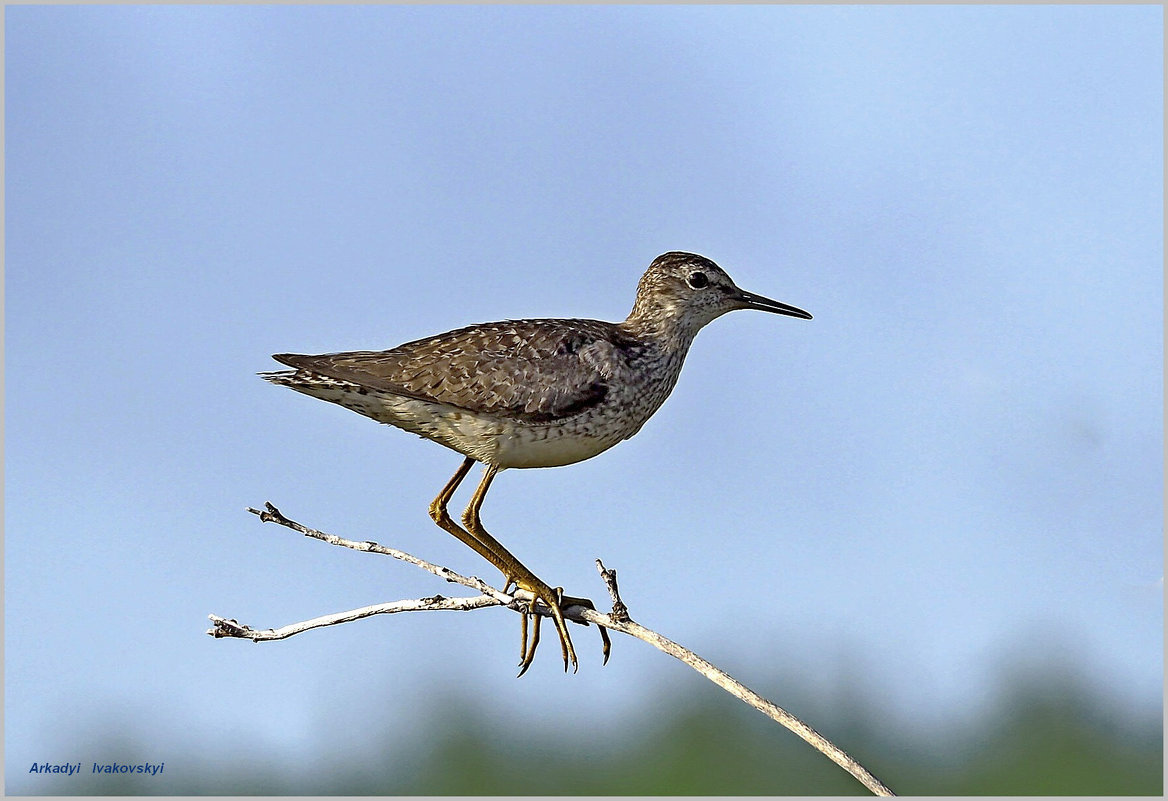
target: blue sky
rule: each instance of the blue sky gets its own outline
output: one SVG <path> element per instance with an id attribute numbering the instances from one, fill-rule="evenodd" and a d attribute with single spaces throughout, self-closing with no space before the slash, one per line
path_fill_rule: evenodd
<path id="1" fill-rule="evenodd" d="M 116 728 L 146 739 L 160 759 L 190 743 L 208 760 L 243 752 L 300 765 L 325 737 L 342 745 L 376 720 L 410 721 L 431 699 L 460 690 L 487 699 L 515 723 L 589 722 L 600 737 L 659 688 L 697 682 L 657 653 L 619 637 L 603 671 L 593 631 L 574 629 L 581 672 L 563 677 L 552 645 L 521 682 L 513 679 L 517 620 L 502 611 L 374 619 L 263 646 L 204 637 L 208 612 L 267 627 L 368 604 L 448 591 L 410 567 L 306 541 L 243 512 L 269 499 L 301 522 L 360 540 L 373 539 L 494 581 L 492 569 L 428 521 L 426 507 L 460 461 L 454 452 L 258 380 L 272 353 L 382 348 L 472 322 L 546 315 L 623 319 L 642 270 L 659 252 L 690 249 L 716 260 L 746 289 L 810 310 L 813 322 L 740 311 L 699 334 L 674 395 L 633 440 L 578 466 L 501 474 L 484 507 L 485 524 L 539 575 L 573 593 L 604 597 L 592 559 L 617 567 L 631 613 L 783 703 L 781 674 L 852 685 L 919 722 L 977 710 L 1004 665 L 1020 653 L 1076 668 L 1135 708 L 1159 705 L 1162 673 L 1162 9 L 1153 6 L 899 7 L 111 7 L 6 7 L 5 467 L 6 751 L 9 790 L 68 792 L 26 777 L 29 762 L 88 758 L 68 745 Z"/>

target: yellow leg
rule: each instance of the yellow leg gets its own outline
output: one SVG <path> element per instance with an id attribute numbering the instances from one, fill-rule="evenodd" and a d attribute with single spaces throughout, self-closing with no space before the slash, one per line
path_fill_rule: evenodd
<path id="1" fill-rule="evenodd" d="M 481 556 L 503 572 L 505 581 L 504 588 L 514 580 L 500 558 L 490 546 L 482 542 L 472 534 L 461 527 L 450 518 L 447 508 L 450 499 L 474 463 L 474 459 L 467 457 L 430 506 L 429 511 L 431 518 L 442 528 L 473 549 Z"/>
<path id="2" fill-rule="evenodd" d="M 475 461 L 468 456 L 429 507 L 430 515 L 437 524 L 474 550 L 503 573 L 505 590 L 512 583 L 534 595 L 532 610 L 536 601 L 542 601 L 547 607 L 556 623 L 566 671 L 570 662 L 574 670 L 578 667 L 575 654 L 561 609 L 572 604 L 596 609 L 589 599 L 565 597 L 560 588 L 553 589 L 537 577 L 486 531 L 481 522 L 479 512 L 485 495 L 498 471 L 498 466 L 488 465 L 481 481 L 463 515 L 465 530 L 451 519 L 446 508 L 449 501 Z M 529 649 L 527 641 L 527 616 L 523 615 L 520 677 L 532 663 L 539 638 L 540 616 L 533 611 L 533 634 Z M 601 627 L 600 632 L 603 643 L 604 663 L 608 659 L 610 647 L 607 631 Z"/>
<path id="3" fill-rule="evenodd" d="M 493 562 L 504 574 L 505 580 L 514 581 L 517 587 L 532 593 L 537 601 L 542 601 L 550 611 L 558 629 L 565 671 L 570 663 L 573 670 L 577 669 L 577 660 L 561 609 L 562 588 L 551 588 L 521 563 L 484 528 L 480 519 L 480 509 L 486 494 L 498 470 L 498 466 L 488 465 L 478 486 L 462 516 L 462 520 L 468 531 L 495 556 Z M 539 620 L 537 616 L 534 621 L 533 646 L 522 655 L 520 676 L 526 671 L 534 658 L 535 646 L 538 642 Z"/>

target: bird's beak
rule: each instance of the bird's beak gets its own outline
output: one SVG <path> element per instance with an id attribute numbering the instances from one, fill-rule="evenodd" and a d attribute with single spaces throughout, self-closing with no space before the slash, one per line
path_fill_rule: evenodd
<path id="1" fill-rule="evenodd" d="M 739 289 L 734 299 L 740 304 L 738 308 L 759 310 L 806 319 L 813 319 L 811 314 L 799 308 Z"/>

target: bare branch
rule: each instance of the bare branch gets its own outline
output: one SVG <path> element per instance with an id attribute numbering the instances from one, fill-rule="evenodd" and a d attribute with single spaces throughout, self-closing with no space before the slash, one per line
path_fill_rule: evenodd
<path id="1" fill-rule="evenodd" d="M 875 795 L 884 796 L 895 795 L 890 790 L 845 752 L 797 717 L 761 696 L 701 657 L 673 641 L 631 620 L 628 616 L 626 607 L 621 601 L 616 584 L 615 570 L 607 570 L 598 558 L 597 566 L 614 600 L 614 614 L 603 615 L 591 610 L 581 610 L 580 617 L 598 625 L 627 634 L 643 641 L 684 663 L 724 690 L 766 715 L 794 733 L 847 771 Z M 623 612 L 619 619 L 617 613 L 618 607 Z"/>
<path id="2" fill-rule="evenodd" d="M 440 595 L 416 600 L 406 600 L 374 605 L 315 618 L 276 629 L 256 630 L 233 619 L 225 619 L 215 615 L 208 615 L 214 626 L 207 633 L 216 638 L 224 637 L 249 639 L 255 642 L 284 639 L 311 629 L 341 624 L 376 615 L 415 611 L 465 611 L 502 605 L 498 599 L 486 594 L 472 597 L 448 598 Z"/>
<path id="3" fill-rule="evenodd" d="M 620 598 L 617 582 L 616 569 L 606 569 L 600 559 L 596 559 L 596 564 L 598 571 L 608 590 L 613 601 L 613 608 L 611 616 L 614 621 L 623 622 L 630 620 L 627 607 Z"/>
<path id="4" fill-rule="evenodd" d="M 206 632 L 210 636 L 247 639 L 257 642 L 283 639 L 312 629 L 344 623 L 375 615 L 412 611 L 467 611 L 495 606 L 505 606 L 522 614 L 532 612 L 530 594 L 520 591 L 510 594 L 492 587 L 476 577 L 469 577 L 401 551 L 369 541 L 358 542 L 308 528 L 285 517 L 272 503 L 265 503 L 266 511 L 247 508 L 264 522 L 274 522 L 326 543 L 361 551 L 386 555 L 417 566 L 449 582 L 457 583 L 480 592 L 479 596 L 452 598 L 437 595 L 429 598 L 391 602 L 324 616 L 274 629 L 256 630 L 235 620 L 209 615 L 214 626 Z M 613 600 L 613 611 L 607 615 L 579 606 L 562 609 L 565 618 L 622 632 L 645 642 L 684 663 L 732 695 L 776 721 L 842 767 L 876 796 L 893 796 L 892 792 L 854 759 L 800 719 L 756 693 L 695 653 L 632 620 L 619 594 L 615 570 L 607 569 L 598 558 L 597 568 Z M 536 613 L 549 614 L 543 607 L 535 607 Z"/>
<path id="5" fill-rule="evenodd" d="M 355 541 L 309 528 L 284 516 L 272 503 L 266 502 L 264 511 L 248 507 L 248 511 L 258 516 L 262 522 L 273 522 L 299 532 L 306 536 L 334 545 L 360 551 L 385 555 L 414 565 L 452 583 L 460 584 L 497 599 L 501 605 L 507 605 L 515 601 L 515 597 L 497 590 L 476 577 L 466 577 L 447 568 L 414 556 L 405 552 L 370 541 Z"/>

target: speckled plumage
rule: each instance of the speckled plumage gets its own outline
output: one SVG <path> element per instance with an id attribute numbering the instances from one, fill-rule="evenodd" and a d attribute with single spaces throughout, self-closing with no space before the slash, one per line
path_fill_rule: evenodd
<path id="1" fill-rule="evenodd" d="M 310 356 L 281 353 L 273 358 L 293 369 L 262 374 L 269 381 L 349 408 L 373 419 L 416 433 L 462 453 L 467 458 L 430 506 L 432 520 L 504 572 L 504 589 L 512 583 L 546 606 L 556 623 L 565 667 L 577 661 L 561 608 L 576 605 L 595 608 L 590 600 L 567 597 L 538 578 L 484 529 L 478 511 L 495 475 L 500 469 L 560 466 L 587 459 L 634 435 L 671 393 L 695 334 L 705 325 L 729 310 L 751 308 L 805 318 L 812 316 L 802 310 L 743 291 L 712 261 L 692 253 L 670 252 L 655 259 L 641 278 L 632 312 L 621 324 L 577 319 L 520 320 L 475 325 L 411 342 L 386 351 L 361 351 Z M 462 517 L 465 528 L 451 520 L 446 506 L 475 460 L 486 464 L 482 479 Z M 523 619 L 520 676 L 531 665 L 537 644 L 540 618 L 530 606 Z M 606 661 L 609 653 L 609 635 L 600 628 Z M 528 616 L 535 622 L 529 649 L 527 635 Z"/>
<path id="2" fill-rule="evenodd" d="M 281 353 L 273 358 L 294 369 L 265 374 L 267 380 L 346 407 L 374 419 L 426 437 L 484 463 L 506 468 L 559 466 L 586 459 L 635 434 L 671 393 L 695 334 L 702 326 L 731 309 L 752 307 L 810 318 L 805 312 L 742 292 L 715 263 L 695 254 L 673 252 L 657 257 L 642 277 L 633 310 L 622 324 L 580 319 L 517 320 L 474 325 L 407 343 L 387 351 L 361 351 L 310 356 Z M 687 282 L 696 272 L 706 276 L 709 284 L 696 289 Z"/>

